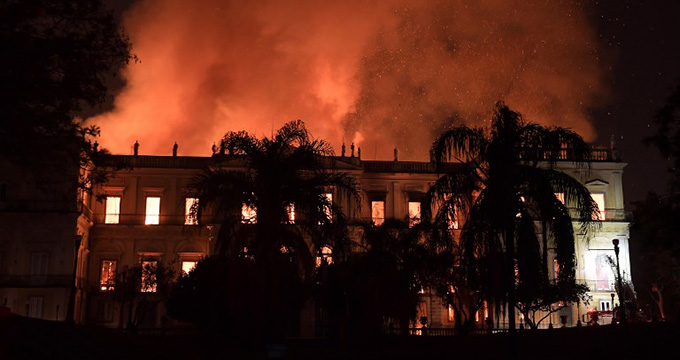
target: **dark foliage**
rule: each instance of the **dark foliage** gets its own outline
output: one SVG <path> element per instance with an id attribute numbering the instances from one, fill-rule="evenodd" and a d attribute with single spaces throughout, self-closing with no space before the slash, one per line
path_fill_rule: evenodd
<path id="1" fill-rule="evenodd" d="M 0 47 L 3 53 L 0 60 L 0 156 L 40 178 L 42 174 L 58 173 L 65 168 L 78 169 L 86 168 L 106 154 L 87 140 L 98 135 L 99 131 L 96 127 L 88 126 L 75 118 L 87 107 L 95 107 L 105 102 L 107 94 L 106 79 L 115 73 L 131 59 L 129 40 L 122 33 L 110 12 L 106 10 L 100 0 L 66 1 L 26 0 L 10 0 L 0 3 Z M 79 184 L 86 189 L 93 181 L 99 181 L 102 174 L 87 173 Z"/>
<path id="2" fill-rule="evenodd" d="M 408 222 L 389 219 L 379 226 L 366 223 L 360 224 L 363 234 L 357 251 L 344 261 L 322 266 L 319 272 L 316 292 L 318 304 L 327 311 L 327 330 L 330 338 L 344 338 L 370 339 L 384 334 L 390 327 L 400 329 L 404 332 L 415 323 L 420 296 L 420 291 L 428 286 L 429 272 L 433 253 L 426 240 L 427 230 L 424 224 L 409 227 Z"/>
<path id="3" fill-rule="evenodd" d="M 679 309 L 680 305 L 680 244 L 677 240 L 677 235 L 680 231 L 680 209 L 674 200 L 650 193 L 644 201 L 634 203 L 633 222 L 630 229 L 631 235 L 630 248 L 633 277 L 639 301 L 644 305 L 643 309 L 647 312 L 650 317 L 657 319 L 677 320 L 680 315 Z"/>
<path id="4" fill-rule="evenodd" d="M 590 148 L 579 135 L 567 129 L 542 126 L 524 121 L 521 116 L 502 103 L 498 103 L 489 129 L 457 127 L 443 133 L 432 145 L 432 157 L 439 163 L 455 160 L 465 163 L 464 169 L 443 175 L 428 192 L 423 209 L 423 219 L 434 222 L 444 235 L 451 221 L 457 217 L 465 220 L 460 239 L 458 258 L 453 261 L 452 274 L 457 273 L 461 288 L 476 294 L 466 296 L 471 307 L 483 298 L 495 304 L 497 314 L 506 303 L 511 310 L 518 304 L 531 308 L 545 301 L 544 296 L 552 285 L 549 280 L 548 249 L 554 249 L 554 257 L 560 264 L 559 284 L 575 290 L 575 242 L 570 209 L 581 224 L 581 232 L 586 233 L 595 224 L 592 220 L 597 211 L 597 206 L 584 186 L 576 180 L 553 168 L 561 151 L 566 151 L 574 163 L 587 165 L 591 153 Z M 514 328 L 514 311 L 509 311 L 510 326 Z M 557 198 L 556 193 L 563 193 L 566 205 Z M 480 268 L 483 263 L 489 267 Z"/>
<path id="5" fill-rule="evenodd" d="M 208 329 L 220 329 L 240 338 L 254 340 L 279 339 L 285 336 L 298 336 L 301 304 L 312 296 L 316 259 L 324 245 L 330 247 L 337 262 L 350 255 L 350 246 L 345 217 L 338 204 L 344 201 L 354 201 L 358 196 L 357 181 L 345 173 L 327 170 L 325 162 L 332 153 L 330 146 L 324 141 L 313 139 L 306 129 L 303 122 L 298 120 L 286 124 L 271 137 L 259 139 L 245 132 L 231 132 L 226 134 L 214 159 L 217 165 L 195 178 L 190 187 L 189 194 L 198 198 L 198 204 L 192 211 L 198 216 L 199 222 L 214 224 L 218 229 L 215 247 L 217 257 L 200 263 L 188 278 L 182 279 L 175 295 L 173 312 L 176 317 L 193 321 Z M 241 170 L 225 170 L 218 165 L 222 162 L 234 162 L 240 166 Z M 252 218 L 244 218 L 243 208 L 252 209 Z M 334 202 L 326 196 L 329 192 L 335 197 Z M 291 219 L 291 209 L 294 209 L 295 217 Z M 209 211 L 211 220 L 205 216 Z"/>
<path id="6" fill-rule="evenodd" d="M 679 80 L 668 99 L 665 105 L 657 111 L 654 120 L 656 127 L 656 134 L 645 139 L 645 144 L 657 147 L 662 155 L 670 160 L 672 165 L 668 170 L 672 173 L 673 177 L 672 189 L 676 195 L 674 195 L 675 201 L 680 201 L 680 197 L 677 196 L 677 192 L 680 191 L 680 82 Z"/>

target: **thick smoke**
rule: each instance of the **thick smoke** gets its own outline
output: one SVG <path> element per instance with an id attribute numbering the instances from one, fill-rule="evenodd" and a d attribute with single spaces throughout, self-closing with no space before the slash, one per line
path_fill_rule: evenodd
<path id="1" fill-rule="evenodd" d="M 337 150 L 343 140 L 362 147 L 364 158 L 387 158 L 397 146 L 402 158 L 423 159 L 435 134 L 452 124 L 481 125 L 490 115 L 494 103 L 501 99 L 533 122 L 570 127 L 592 140 L 594 133 L 587 112 L 601 102 L 604 93 L 593 31 L 582 9 L 570 1 L 454 1 L 340 1 L 221 1 L 141 0 L 126 13 L 124 23 L 140 62 L 130 65 L 126 71 L 127 87 L 116 97 L 114 110 L 93 120 L 102 127 L 102 144 L 115 153 L 129 153 L 132 142 L 139 140 L 142 154 L 168 154 L 175 140 L 179 143 L 181 155 L 207 155 L 212 144 L 228 130 L 244 130 L 266 136 L 289 120 L 303 119 L 315 136 L 330 140 Z"/>

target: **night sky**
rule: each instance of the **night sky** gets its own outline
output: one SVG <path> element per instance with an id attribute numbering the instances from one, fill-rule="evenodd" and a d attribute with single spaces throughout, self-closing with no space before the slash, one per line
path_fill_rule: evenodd
<path id="1" fill-rule="evenodd" d="M 623 154 L 623 160 L 628 163 L 624 173 L 624 187 L 626 203 L 643 199 L 648 191 L 664 192 L 669 178 L 666 171 L 667 163 L 654 148 L 647 148 L 642 143 L 643 138 L 652 134 L 655 130 L 652 121 L 655 111 L 663 105 L 672 87 L 680 77 L 680 52 L 678 24 L 680 1 L 612 1 L 589 1 L 561 2 L 561 8 L 568 9 L 566 16 L 571 17 L 571 11 L 579 12 L 586 23 L 564 22 L 565 26 L 582 26 L 589 29 L 587 35 L 580 34 L 585 39 L 591 32 L 598 41 L 589 48 L 591 56 L 588 60 L 599 66 L 600 82 L 596 85 L 596 100 L 587 104 L 585 111 L 596 135 L 586 136 L 597 146 L 608 146 L 612 135 Z M 387 73 L 398 73 L 391 77 L 402 82 L 404 77 L 423 76 L 407 67 L 410 60 L 417 64 L 418 59 L 400 57 L 401 47 L 396 52 L 381 43 L 375 51 L 365 53 L 361 64 L 362 90 L 359 96 L 361 100 L 381 101 L 386 95 L 365 92 L 376 86 L 376 81 L 365 81 L 368 77 L 379 78 L 383 70 Z M 137 45 L 135 36 L 146 19 L 137 11 L 130 17 L 131 9 L 138 10 L 140 1 L 111 1 L 112 5 L 117 14 L 127 21 L 125 25 L 138 27 L 125 30 L 132 33 L 133 47 Z M 384 122 L 374 126 L 400 129 L 404 134 L 409 132 L 411 127 L 420 128 L 419 119 L 413 120 L 414 116 L 429 117 L 441 115 L 437 113 L 425 113 L 415 106 L 402 111 L 409 114 L 408 120 L 397 119 L 398 115 L 388 114 L 394 121 L 389 123 Z M 348 129 L 352 124 L 352 116 L 347 116 L 336 124 L 339 129 L 341 122 L 346 129 L 333 132 L 315 123 L 311 127 L 315 132 L 338 142 L 340 134 L 347 142 Z M 376 153 L 378 158 L 382 152 L 390 154 L 392 146 L 388 137 L 371 139 L 374 143 L 364 143 L 364 154 Z M 480 91 L 480 95 L 475 98 L 474 106 L 486 105 L 497 93 Z M 207 86 L 223 98 L 225 91 L 218 82 L 205 85 L 205 80 L 201 85 L 201 92 Z M 371 108 L 358 101 L 356 106 L 374 118 L 384 110 Z M 521 21 L 540 21 L 540 17 L 519 15 L 506 8 L 507 16 L 518 16 Z M 429 27 L 424 30 L 410 23 L 405 23 L 411 35 L 429 31 Z M 478 115 L 467 110 L 460 104 L 450 105 L 470 118 Z M 556 39 L 559 44 L 576 32 L 577 28 L 571 28 Z M 191 144 L 192 139 L 180 139 L 180 156 L 185 148 L 182 144 Z M 140 55 L 141 66 L 151 63 L 155 60 Z M 399 101 L 394 107 L 403 106 L 403 100 L 409 100 L 409 96 L 397 97 Z M 575 129 L 588 133 L 588 128 L 576 122 Z M 316 4 L 308 8 L 310 18 L 315 16 Z M 190 127 L 178 127 L 176 131 L 183 133 L 191 132 Z M 140 134 L 132 134 L 122 142 L 126 144 Z M 569 122 L 548 122 L 553 125 L 570 126 Z M 553 3 L 549 2 L 540 10 L 545 13 Z M 521 110 L 525 115 L 533 113 L 531 107 Z M 375 132 L 375 128 L 365 127 L 364 133 Z M 273 120 L 265 126 L 270 129 L 276 126 Z M 219 6 L 215 4 L 215 11 L 227 11 Z M 238 33 L 239 27 L 224 29 Z M 486 79 L 480 77 L 480 86 L 484 87 Z M 187 17 L 198 16 L 191 11 L 187 11 Z M 525 76 L 511 81 L 528 81 Z M 191 106 L 205 107 L 205 103 L 200 102 Z M 117 147 L 113 146 L 114 152 L 126 152 Z M 466 92 L 475 92 L 475 88 L 466 88 Z M 535 28 L 530 24 L 525 27 L 530 31 Z M 141 141 L 142 148 L 151 141 Z M 200 32 L 186 36 L 203 36 Z M 328 42 L 321 44 L 327 52 Z M 240 130 L 217 128 L 216 132 L 227 130 Z M 529 38 L 544 34 L 528 34 Z M 327 113 L 311 113 L 310 117 Z M 102 138 L 107 139 L 106 126 Z M 285 78 L 275 79 L 285 84 Z M 346 8 L 340 7 L 336 12 L 342 12 Z M 209 33 L 214 29 L 200 29 Z M 467 35 L 459 31 L 456 36 Z M 192 123 L 199 120 L 191 119 L 187 123 Z M 405 62 L 404 67 L 394 67 Z M 114 92 L 121 88 L 112 86 Z M 433 124 L 434 129 L 443 124 Z M 229 81 L 233 81 L 233 77 L 225 77 Z M 563 95 L 557 93 L 557 100 Z M 409 148 L 403 152 L 409 155 Z M 213 68 L 220 66 L 210 63 Z M 195 56 L 205 56 L 200 52 Z M 582 61 L 577 67 L 587 63 Z M 569 110 L 569 105 L 561 108 Z M 207 139 L 210 144 L 215 139 Z M 266 63 L 262 67 L 273 65 Z M 399 138 L 398 132 L 393 138 Z M 165 137 L 173 139 L 171 134 Z M 386 146 L 379 142 L 388 142 Z M 160 41 L 162 30 L 158 35 Z"/>
<path id="2" fill-rule="evenodd" d="M 623 160 L 629 164 L 624 171 L 624 187 L 626 203 L 643 199 L 648 191 L 663 192 L 667 190 L 668 174 L 666 170 L 669 163 L 660 156 L 656 148 L 648 148 L 642 144 L 643 138 L 653 134 L 655 130 L 652 120 L 655 113 L 665 102 L 674 84 L 680 80 L 680 31 L 678 25 L 680 10 L 680 1 L 618 1 L 598 1 L 589 8 L 590 16 L 597 24 L 601 48 L 606 55 L 605 63 L 609 63 L 608 72 L 611 94 L 606 105 L 593 111 L 593 118 L 599 133 L 597 143 L 608 144 L 608 136 L 615 135 L 617 144 L 623 151 Z"/>

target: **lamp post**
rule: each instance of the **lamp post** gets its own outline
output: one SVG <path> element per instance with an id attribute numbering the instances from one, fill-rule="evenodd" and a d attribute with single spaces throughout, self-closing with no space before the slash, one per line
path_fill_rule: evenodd
<path id="1" fill-rule="evenodd" d="M 618 288 L 618 292 L 620 304 L 619 308 L 620 314 L 621 324 L 626 324 L 627 322 L 625 300 L 625 290 L 624 292 L 622 281 L 620 269 L 619 254 L 619 239 L 613 239 L 612 242 L 614 246 L 614 249 L 616 257 L 617 282 Z"/>

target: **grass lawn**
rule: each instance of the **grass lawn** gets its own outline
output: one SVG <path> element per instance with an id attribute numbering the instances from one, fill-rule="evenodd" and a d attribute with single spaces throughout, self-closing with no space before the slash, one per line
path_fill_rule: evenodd
<path id="1" fill-rule="evenodd" d="M 161 359 L 165 360 L 222 359 L 264 359 L 268 357 L 265 347 L 236 344 L 223 337 L 195 335 L 169 336 L 131 335 L 114 330 L 82 326 L 70 326 L 63 323 L 15 317 L 0 319 L 0 360 L 31 359 Z M 518 359 L 603 359 L 608 360 L 631 359 L 674 359 L 680 357 L 680 325 L 675 323 L 657 323 L 653 324 L 634 324 L 627 326 L 609 326 L 529 331 L 519 332 L 516 339 Z M 335 344 L 317 340 L 288 340 L 285 344 L 287 358 L 301 359 L 507 359 L 510 354 L 509 348 L 510 340 L 507 334 L 447 337 L 387 337 L 370 341 Z"/>

